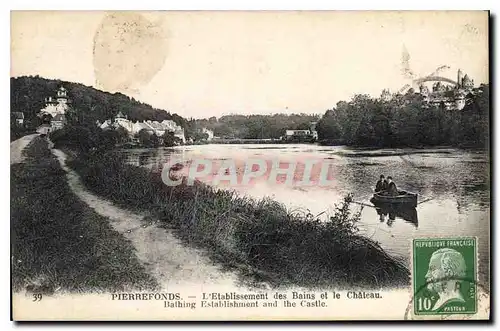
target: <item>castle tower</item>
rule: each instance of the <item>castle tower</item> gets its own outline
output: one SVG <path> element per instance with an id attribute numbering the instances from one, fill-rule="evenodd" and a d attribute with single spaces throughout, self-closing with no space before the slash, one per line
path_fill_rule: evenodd
<path id="1" fill-rule="evenodd" d="M 391 97 L 391 94 L 389 90 L 387 89 L 383 89 L 381 93 L 381 100 L 384 101 L 389 101 Z"/>
<path id="2" fill-rule="evenodd" d="M 68 98 L 68 93 L 66 89 L 62 86 L 60 86 L 56 93 L 55 102 L 53 105 L 56 114 L 65 114 L 69 107 L 70 100 Z"/>
<path id="3" fill-rule="evenodd" d="M 57 103 L 57 100 L 54 98 L 50 96 L 45 98 L 45 102 L 46 106 L 50 105 L 54 105 L 54 107 Z"/>
<path id="4" fill-rule="evenodd" d="M 462 81 L 462 88 L 463 88 L 470 91 L 471 90 L 474 88 L 474 83 L 472 79 L 466 74 L 463 78 Z"/>
<path id="5" fill-rule="evenodd" d="M 463 74 L 461 70 L 462 69 L 458 69 L 457 76 L 457 87 L 460 88 L 462 87 L 462 81 L 463 77 L 462 79 Z"/>
<path id="6" fill-rule="evenodd" d="M 429 88 L 423 84 L 422 84 L 419 86 L 420 94 L 424 96 L 428 96 L 429 92 Z"/>
<path id="7" fill-rule="evenodd" d="M 61 86 L 57 91 L 57 102 L 61 104 L 66 104 L 68 101 L 67 94 L 67 90 L 63 87 Z"/>

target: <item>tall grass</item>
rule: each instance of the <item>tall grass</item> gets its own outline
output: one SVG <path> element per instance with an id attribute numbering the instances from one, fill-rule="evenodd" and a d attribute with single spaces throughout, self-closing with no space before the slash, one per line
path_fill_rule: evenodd
<path id="1" fill-rule="evenodd" d="M 173 187 L 163 184 L 159 174 L 125 163 L 121 157 L 114 153 L 75 158 L 69 163 L 81 176 L 85 184 L 96 193 L 126 208 L 150 212 L 164 227 L 173 229 L 187 243 L 205 248 L 212 258 L 228 268 L 235 268 L 254 281 L 264 281 L 276 286 L 296 285 L 309 287 L 322 286 L 346 287 L 354 285 L 360 287 L 396 286 L 408 284 L 410 274 L 404 265 L 389 255 L 375 242 L 358 234 L 357 225 L 360 215 L 350 211 L 351 196 L 347 196 L 338 206 L 334 214 L 325 221 L 311 219 L 310 215 L 291 212 L 283 205 L 271 199 L 258 200 L 238 195 L 231 191 L 216 189 L 200 182 L 190 185 L 183 184 Z"/>
<path id="2" fill-rule="evenodd" d="M 102 292 L 144 289 L 156 289 L 157 282 L 147 274 L 137 259 L 132 245 L 124 239 L 122 235 L 113 230 L 108 219 L 97 214 L 72 193 L 66 181 L 66 174 L 49 150 L 45 139 L 37 137 L 26 147 L 26 163 L 11 165 L 11 222 L 12 284 L 14 292 L 24 290 L 31 292 L 50 294 L 57 292 Z"/>

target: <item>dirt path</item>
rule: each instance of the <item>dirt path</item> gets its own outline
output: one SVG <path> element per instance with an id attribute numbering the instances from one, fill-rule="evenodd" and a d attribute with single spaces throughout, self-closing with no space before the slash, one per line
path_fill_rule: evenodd
<path id="1" fill-rule="evenodd" d="M 87 190 L 76 173 L 66 166 L 66 154 L 59 149 L 52 149 L 53 154 L 57 157 L 62 167 L 67 173 L 67 177 L 70 188 L 77 196 L 99 214 L 111 219 L 113 228 L 124 235 L 135 246 L 137 256 L 151 275 L 156 278 L 163 289 L 173 285 L 186 285 L 199 287 L 207 284 L 234 287 L 236 280 L 236 275 L 227 272 L 223 272 L 198 251 L 182 245 L 178 239 L 174 237 L 170 231 L 158 227 L 145 220 L 145 215 L 129 212 L 118 207 Z"/>
<path id="2" fill-rule="evenodd" d="M 38 136 L 38 134 L 30 134 L 32 135 L 27 135 L 20 138 L 10 143 L 10 164 L 21 163 L 24 159 L 22 152 L 27 145 L 32 141 L 34 137 Z"/>

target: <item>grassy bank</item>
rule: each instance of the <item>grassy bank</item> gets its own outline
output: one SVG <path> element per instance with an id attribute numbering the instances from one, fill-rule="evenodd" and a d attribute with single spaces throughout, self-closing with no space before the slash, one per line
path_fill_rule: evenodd
<path id="1" fill-rule="evenodd" d="M 356 224 L 360 215 L 350 213 L 350 197 L 346 198 L 326 223 L 311 219 L 305 214 L 290 213 L 282 204 L 269 199 L 255 200 L 240 196 L 228 191 L 218 190 L 198 182 L 191 187 L 184 184 L 174 187 L 166 186 L 161 180 L 160 176 L 145 169 L 125 164 L 121 158 L 111 152 L 103 156 L 83 157 L 74 158 L 69 164 L 80 174 L 85 184 L 94 192 L 126 208 L 151 212 L 167 228 L 175 229 L 177 234 L 187 243 L 204 248 L 212 258 L 226 267 L 244 271 L 246 278 L 265 281 L 275 285 L 326 286 L 346 287 L 353 285 L 365 287 L 406 285 L 409 281 L 409 273 L 403 264 L 388 255 L 373 241 L 357 234 Z"/>
<path id="2" fill-rule="evenodd" d="M 10 140 L 11 142 L 20 138 L 26 135 L 36 133 L 34 129 L 24 128 L 16 127 L 11 125 L 10 134 Z"/>
<path id="3" fill-rule="evenodd" d="M 108 219 L 98 215 L 72 193 L 66 181 L 65 173 L 47 148 L 47 142 L 42 138 L 35 138 L 25 150 L 26 163 L 11 165 L 11 227 L 12 283 L 14 291 L 26 290 L 32 292 L 51 294 L 55 291 L 87 292 L 116 291 L 131 289 L 153 289 L 156 285 L 155 281 L 146 273 L 136 258 L 131 244 L 111 228 Z"/>

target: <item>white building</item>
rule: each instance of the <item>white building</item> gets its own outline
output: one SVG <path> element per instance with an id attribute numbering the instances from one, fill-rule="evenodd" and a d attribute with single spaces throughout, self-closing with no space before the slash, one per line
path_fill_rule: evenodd
<path id="1" fill-rule="evenodd" d="M 70 107 L 70 102 L 68 98 L 67 90 L 62 86 L 57 90 L 55 98 L 51 96 L 45 98 L 45 108 L 41 109 L 38 115 L 43 118 L 51 118 L 50 123 L 50 130 L 52 131 L 57 130 L 63 128 L 66 123 L 66 113 Z"/>
<path id="2" fill-rule="evenodd" d="M 318 139 L 318 134 L 316 130 L 286 130 L 285 137 L 288 140 L 293 138 L 304 137 L 310 137 L 314 139 Z"/>
<path id="3" fill-rule="evenodd" d="M 58 114 L 65 114 L 69 108 L 69 102 L 67 94 L 67 90 L 61 86 L 56 93 L 56 97 L 54 98 L 51 96 L 45 98 L 45 107 L 39 111 L 44 114 L 50 114 L 53 118 Z"/>
<path id="4" fill-rule="evenodd" d="M 214 132 L 212 130 L 205 128 L 203 128 L 202 131 L 202 133 L 206 133 L 208 136 L 207 141 L 209 141 L 213 140 L 214 136 Z"/>
<path id="5" fill-rule="evenodd" d="M 24 113 L 22 112 L 14 112 L 10 114 L 15 121 L 15 124 L 19 126 L 22 126 L 24 123 Z"/>
<path id="6" fill-rule="evenodd" d="M 286 137 L 289 138 L 293 136 L 300 136 L 311 135 L 311 131 L 309 130 L 286 130 Z"/>
<path id="7" fill-rule="evenodd" d="M 56 114 L 52 119 L 50 124 L 51 126 L 51 130 L 54 131 L 63 128 L 66 123 L 66 119 L 64 114 Z"/>

